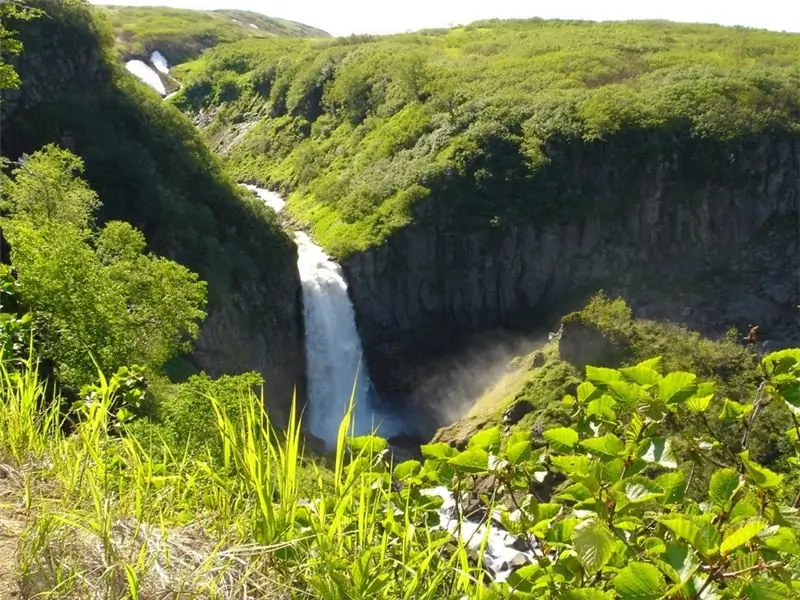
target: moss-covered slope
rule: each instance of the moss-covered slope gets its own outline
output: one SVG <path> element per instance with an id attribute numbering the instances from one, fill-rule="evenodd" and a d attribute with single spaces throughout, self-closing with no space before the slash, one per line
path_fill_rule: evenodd
<path id="1" fill-rule="evenodd" d="M 15 160 L 51 141 L 71 149 L 85 159 L 87 179 L 104 201 L 102 217 L 129 221 L 144 232 L 151 250 L 168 256 L 196 271 L 209 285 L 209 313 L 192 359 L 211 374 L 257 370 L 266 377 L 270 399 L 276 404 L 289 402 L 293 386 L 302 384 L 303 356 L 298 307 L 299 282 L 295 245 L 281 229 L 273 212 L 232 182 L 186 118 L 125 72 L 114 55 L 110 33 L 86 3 L 67 0 L 41 0 L 34 2 L 47 16 L 27 22 L 9 24 L 19 28 L 24 50 L 16 65 L 23 82 L 21 89 L 3 93 L 2 155 Z"/>

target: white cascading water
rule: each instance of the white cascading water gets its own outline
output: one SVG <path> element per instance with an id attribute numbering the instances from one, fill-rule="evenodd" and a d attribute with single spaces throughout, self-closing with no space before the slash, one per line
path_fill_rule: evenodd
<path id="1" fill-rule="evenodd" d="M 162 96 L 166 96 L 166 89 L 159 75 L 154 69 L 144 62 L 140 60 L 132 60 L 125 63 L 126 69 L 146 84 L 152 88 Z"/>
<path id="2" fill-rule="evenodd" d="M 340 266 L 333 260 L 303 232 L 296 232 L 295 237 L 298 248 L 298 264 L 303 294 L 308 386 L 307 426 L 310 433 L 324 441 L 328 449 L 335 448 L 339 425 L 348 407 L 357 371 L 359 372 L 353 419 L 356 434 L 369 433 L 380 418 L 388 418 L 375 410 L 370 393 L 371 383 L 362 362 L 362 349 L 346 284 Z M 505 531 L 494 519 L 490 519 L 489 532 L 486 524 L 469 521 L 459 522 L 453 494 L 445 486 L 422 490 L 425 494 L 442 497 L 443 503 L 439 511 L 438 527 L 460 537 L 473 554 L 478 552 L 485 534 L 488 540 L 482 560 L 495 581 L 505 581 L 517 567 L 536 561 L 543 552 L 538 547 L 526 548 L 519 539 Z M 276 212 L 280 212 L 286 202 L 278 194 L 251 185 L 243 184 Z M 377 428 L 383 438 L 403 432 L 402 423 L 389 418 Z"/>
<path id="3" fill-rule="evenodd" d="M 346 283 L 340 266 L 333 260 L 303 232 L 295 232 L 295 238 L 298 248 L 298 269 L 301 281 L 303 298 L 308 390 L 307 427 L 310 433 L 324 442 L 329 449 L 335 447 L 339 426 L 353 395 L 354 405 L 352 417 L 353 427 L 357 435 L 366 434 L 376 429 L 386 438 L 399 432 L 390 419 L 376 411 L 372 400 L 371 383 L 362 360 L 362 348 Z M 250 185 L 244 185 L 257 194 L 261 200 L 279 213 L 285 202 L 278 194 Z"/>
<path id="4" fill-rule="evenodd" d="M 167 61 L 165 57 L 158 51 L 154 51 L 150 56 L 150 60 L 153 65 L 155 69 L 164 74 L 169 74 L 169 66 Z"/>

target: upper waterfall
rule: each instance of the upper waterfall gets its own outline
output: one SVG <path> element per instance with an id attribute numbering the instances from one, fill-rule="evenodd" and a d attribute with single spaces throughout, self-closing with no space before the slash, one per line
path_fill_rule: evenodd
<path id="1" fill-rule="evenodd" d="M 169 67 L 167 59 L 158 51 L 153 51 L 150 56 L 150 60 L 154 67 L 160 72 L 165 74 L 169 74 Z"/>
<path id="2" fill-rule="evenodd" d="M 132 60 L 125 63 L 126 69 L 146 84 L 151 87 L 161 95 L 165 96 L 167 92 L 165 87 L 160 77 L 156 71 L 146 63 L 140 60 Z"/>

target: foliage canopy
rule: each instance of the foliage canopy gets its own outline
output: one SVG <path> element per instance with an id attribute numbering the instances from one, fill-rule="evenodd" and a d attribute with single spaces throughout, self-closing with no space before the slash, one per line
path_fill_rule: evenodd
<path id="1" fill-rule="evenodd" d="M 155 369 L 177 354 L 188 350 L 199 332 L 199 322 L 205 317 L 206 285 L 196 275 L 177 263 L 145 253 L 145 239 L 140 232 L 124 221 L 110 221 L 97 231 L 93 226 L 95 214 L 100 205 L 98 197 L 80 176 L 84 165 L 76 155 L 54 146 L 48 146 L 29 156 L 7 176 L 2 176 L 3 204 L 7 214 L 2 223 L 4 235 L 12 247 L 11 260 L 17 276 L 19 298 L 39 322 L 44 336 L 44 355 L 56 363 L 62 383 L 76 388 L 95 380 L 97 368 L 113 371 L 127 364 L 140 364 Z"/>
<path id="2" fill-rule="evenodd" d="M 693 159 L 680 175 L 685 183 L 693 171 L 720 179 L 746 176 L 737 160 L 741 143 L 764 134 L 796 136 L 800 99 L 800 36 L 741 28 L 650 22 L 602 23 L 530 20 L 482 22 L 463 27 L 376 38 L 358 37 L 329 40 L 246 40 L 214 49 L 176 71 L 185 84 L 175 103 L 186 112 L 214 109 L 206 134 L 213 141 L 233 140 L 228 162 L 236 175 L 293 193 L 288 210 L 314 228 L 315 238 L 339 257 L 379 243 L 399 228 L 428 217 L 451 220 L 458 228 L 485 230 L 508 224 L 566 218 L 597 207 L 597 198 L 609 191 L 595 181 L 576 182 L 575 167 L 614 154 L 615 191 L 620 198 L 635 198 L 645 159 L 669 163 L 676 153 Z M 436 206 L 428 211 L 416 206 L 426 200 Z M 241 122 L 252 124 L 242 134 Z"/>

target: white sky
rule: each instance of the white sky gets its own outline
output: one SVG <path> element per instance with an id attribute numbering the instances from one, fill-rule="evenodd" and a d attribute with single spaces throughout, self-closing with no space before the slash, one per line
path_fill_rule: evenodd
<path id="1" fill-rule="evenodd" d="M 353 33 L 395 33 L 430 27 L 445 27 L 488 18 L 521 18 L 528 17 L 613 20 L 656 18 L 677 21 L 740 25 L 783 31 L 800 32 L 800 0 L 661 0 L 657 2 L 646 0 L 360 0 L 107 0 L 89 0 L 97 4 L 152 5 L 202 9 L 230 8 L 256 11 L 270 16 L 294 20 L 323 29 L 334 35 L 347 35 Z"/>

